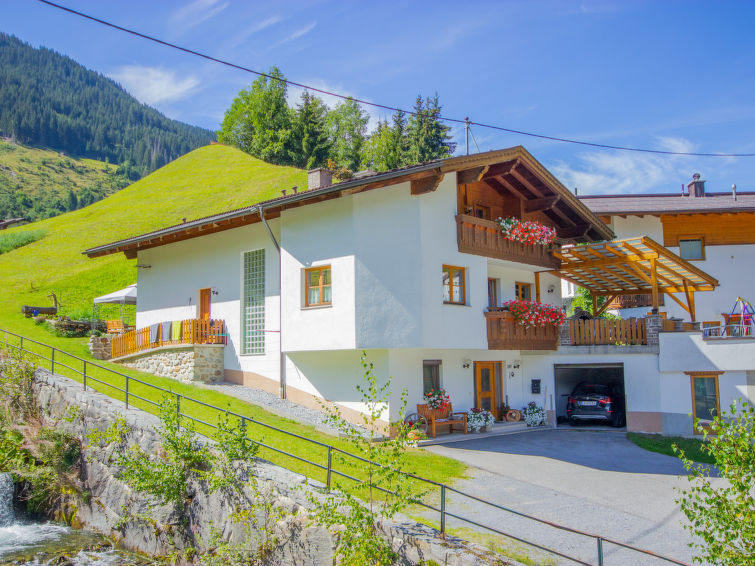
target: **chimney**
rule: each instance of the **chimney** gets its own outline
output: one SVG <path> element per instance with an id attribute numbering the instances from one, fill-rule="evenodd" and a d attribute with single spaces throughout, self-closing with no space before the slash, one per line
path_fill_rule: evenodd
<path id="1" fill-rule="evenodd" d="M 701 180 L 698 172 L 693 175 L 693 180 L 687 185 L 688 191 L 690 196 L 699 197 L 705 197 L 705 180 Z"/>
<path id="2" fill-rule="evenodd" d="M 308 171 L 308 190 L 318 189 L 332 184 L 332 171 L 325 168 L 316 168 Z"/>
<path id="3" fill-rule="evenodd" d="M 736 201 L 737 201 L 736 184 L 732 184 L 732 192 L 733 200 Z"/>

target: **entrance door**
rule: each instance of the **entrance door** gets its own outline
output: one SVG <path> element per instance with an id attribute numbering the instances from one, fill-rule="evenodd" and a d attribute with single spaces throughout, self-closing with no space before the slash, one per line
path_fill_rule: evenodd
<path id="1" fill-rule="evenodd" d="M 209 319 L 211 316 L 211 288 L 200 289 L 200 300 L 199 302 L 200 308 L 199 319 Z"/>
<path id="2" fill-rule="evenodd" d="M 496 419 L 500 419 L 499 411 L 497 406 L 495 362 L 475 362 L 475 375 L 476 407 L 491 411 Z"/>

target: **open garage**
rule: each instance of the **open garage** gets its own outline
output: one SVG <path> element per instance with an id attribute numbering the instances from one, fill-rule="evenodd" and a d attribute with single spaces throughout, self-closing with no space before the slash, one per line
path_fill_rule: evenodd
<path id="1" fill-rule="evenodd" d="M 554 364 L 554 371 L 556 394 L 556 415 L 558 423 L 566 423 L 567 417 L 566 405 L 567 399 L 577 385 L 582 382 L 607 385 L 621 385 L 621 391 L 625 391 L 624 384 L 624 368 L 622 363 L 614 363 L 610 364 Z"/>

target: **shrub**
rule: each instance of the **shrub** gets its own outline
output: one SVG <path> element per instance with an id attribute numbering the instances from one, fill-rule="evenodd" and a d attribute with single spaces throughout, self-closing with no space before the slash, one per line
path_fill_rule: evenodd
<path id="1" fill-rule="evenodd" d="M 546 422 L 546 417 L 545 410 L 541 407 L 540 407 L 533 401 L 521 410 L 528 427 L 534 427 L 544 425 Z"/>

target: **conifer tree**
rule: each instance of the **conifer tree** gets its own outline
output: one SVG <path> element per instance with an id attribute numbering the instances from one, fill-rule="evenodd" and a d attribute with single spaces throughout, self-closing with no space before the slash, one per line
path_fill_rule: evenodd
<path id="1" fill-rule="evenodd" d="M 424 101 L 421 95 L 417 96 L 413 110 L 414 114 L 410 117 L 407 130 L 409 161 L 414 164 L 450 157 L 455 147 L 449 134 L 450 128 L 439 120 L 441 108 L 437 92 L 432 98 L 428 97 Z"/>
<path id="2" fill-rule="evenodd" d="M 324 103 L 317 97 L 310 95 L 308 91 L 304 91 L 294 119 L 291 159 L 296 166 L 308 169 L 324 166 L 328 159 L 332 144 L 328 136 L 326 121 L 328 110 Z"/>
<path id="3" fill-rule="evenodd" d="M 331 154 L 331 158 L 337 167 L 347 169 L 352 172 L 360 170 L 363 147 L 366 141 L 368 116 L 357 102 L 349 97 L 328 113 L 327 122 L 330 138 L 333 144 Z"/>

